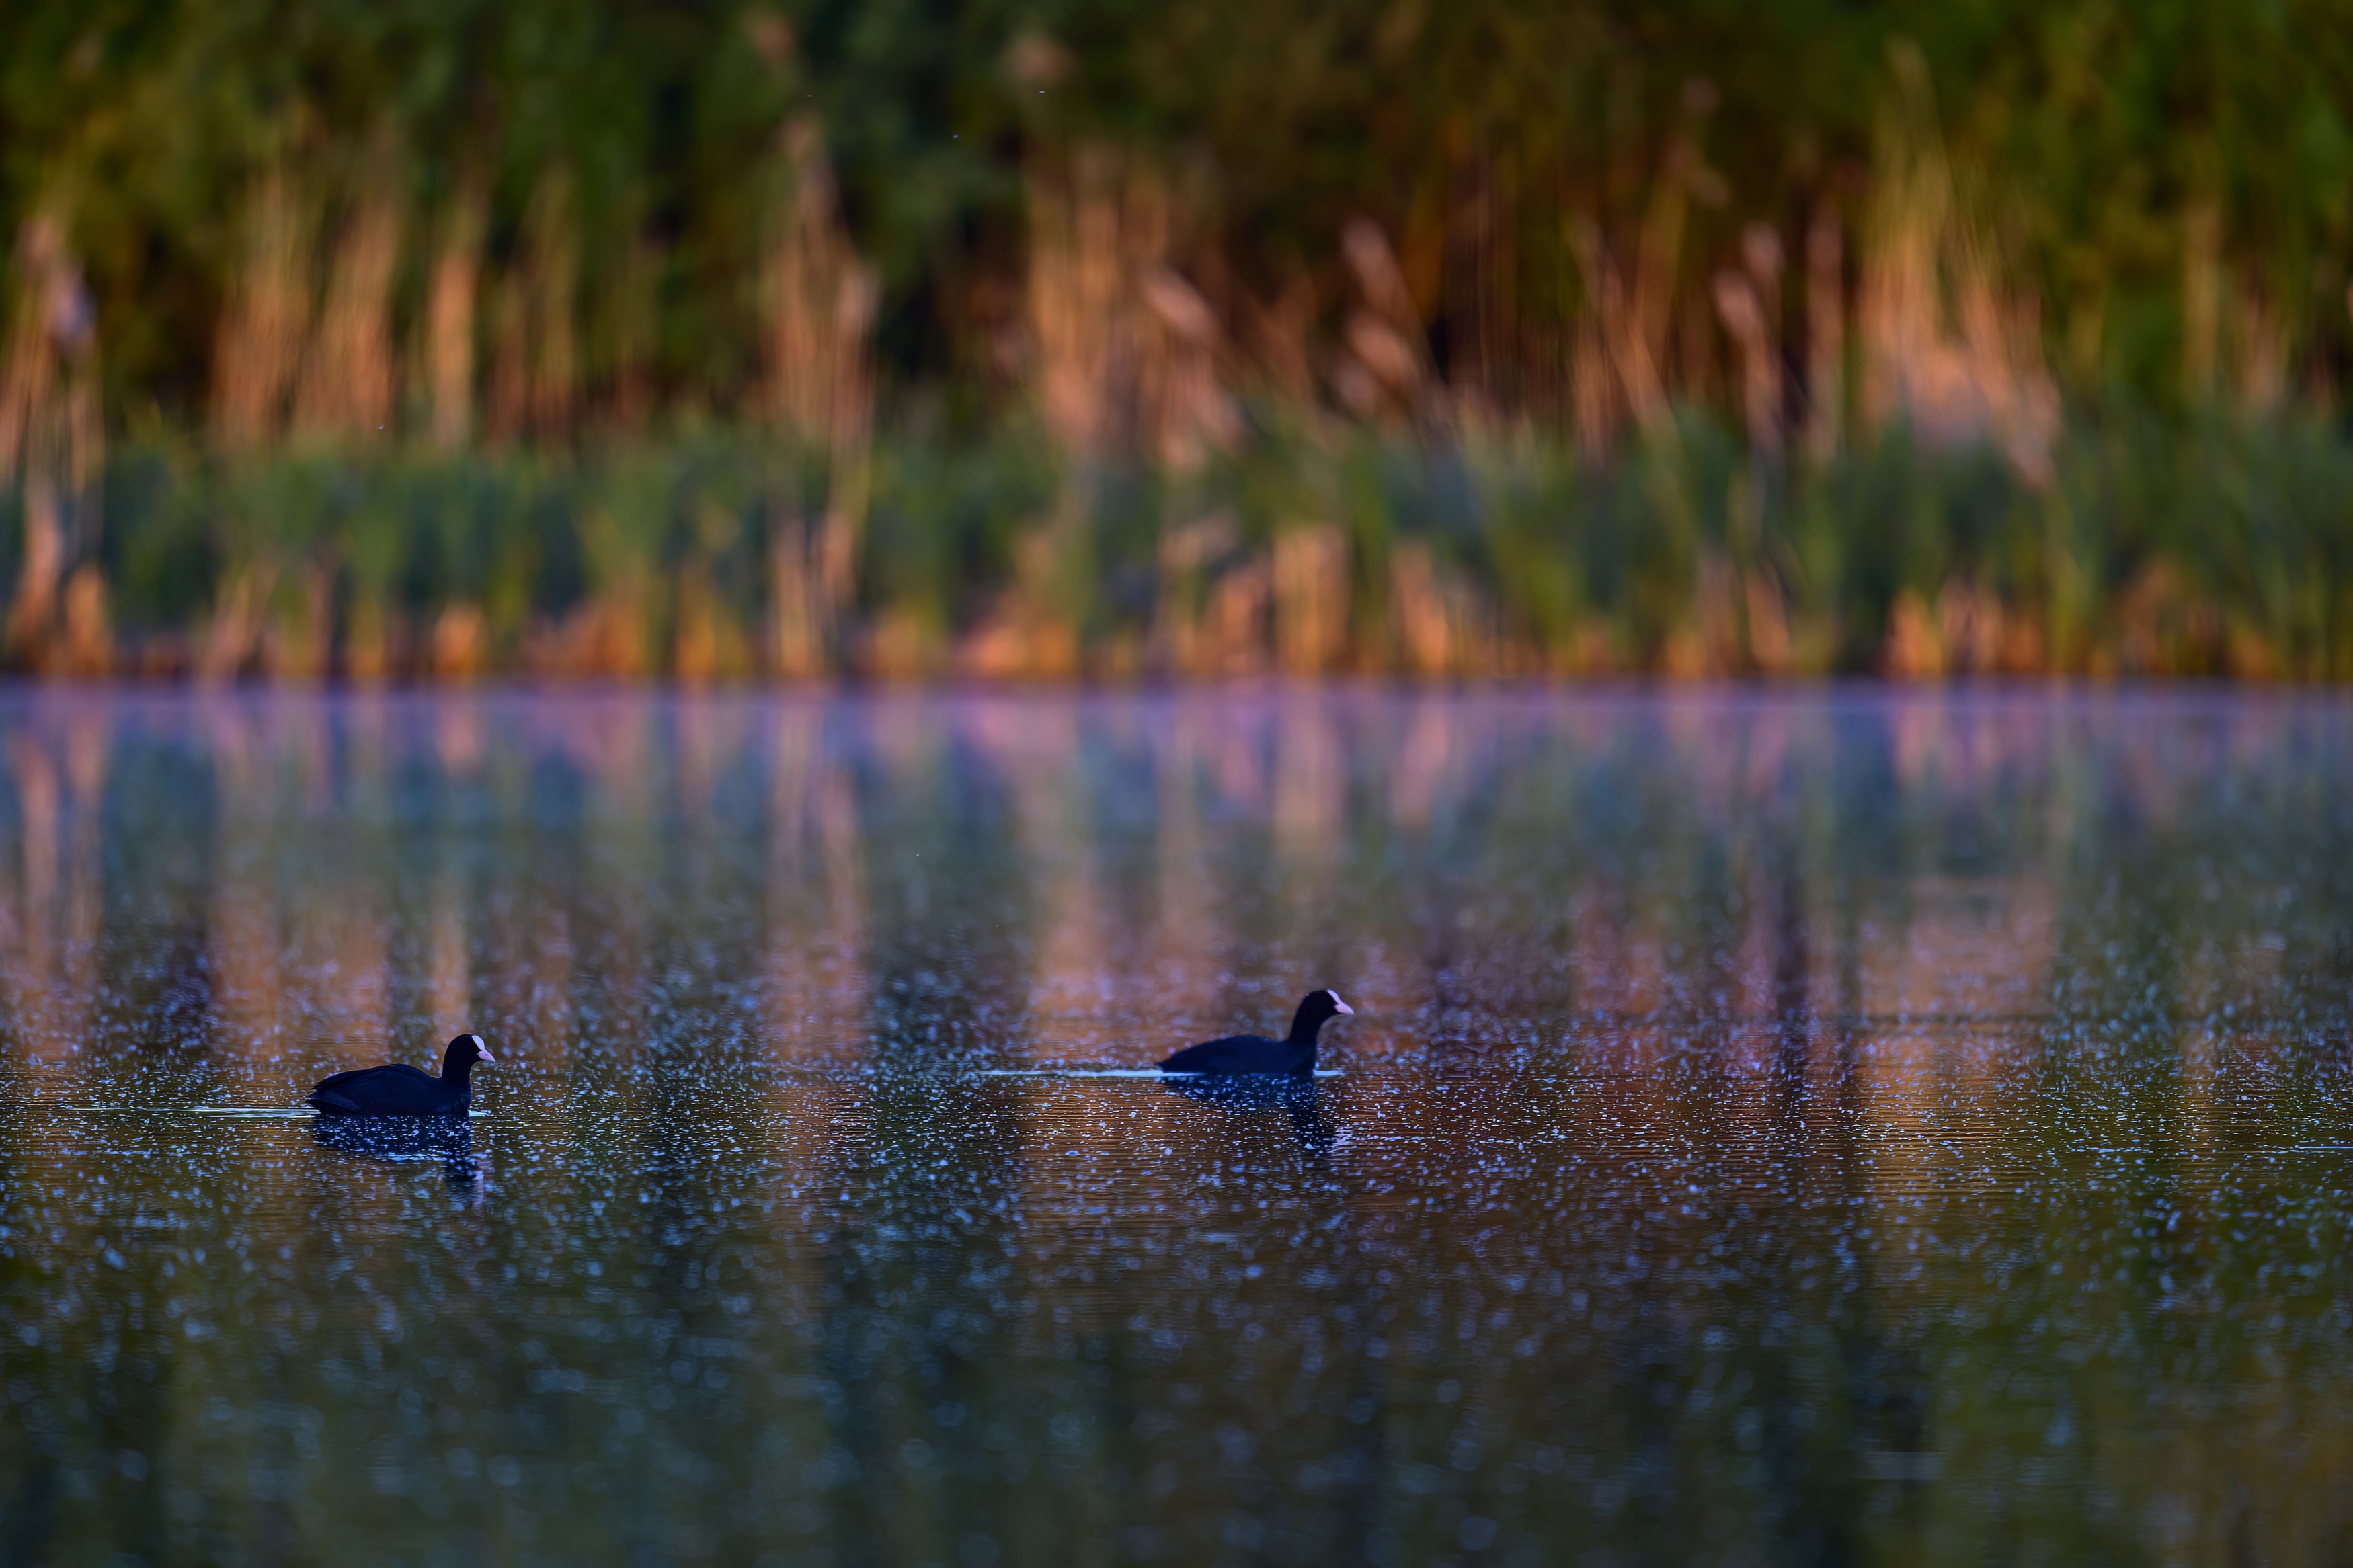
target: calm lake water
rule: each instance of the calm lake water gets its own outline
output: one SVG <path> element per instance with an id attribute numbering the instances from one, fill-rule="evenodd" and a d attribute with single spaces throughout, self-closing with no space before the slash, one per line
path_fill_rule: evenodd
<path id="1" fill-rule="evenodd" d="M 884 696 L 0 694 L 0 1563 L 661 1564 L 2342 1563 L 2353 1528 L 2353 704 L 2333 695 L 1833 689 L 1788 692 Z M 500 1052 L 463 1135 L 356 1143 L 285 1109 L 331 1069 L 435 1054 L 462 1026 Z M 1351 1002 L 1311 1086 L 1221 1097 L 1103 1073 L 1236 1028 L 1278 1031 L 1303 991 L 1329 984 Z"/>

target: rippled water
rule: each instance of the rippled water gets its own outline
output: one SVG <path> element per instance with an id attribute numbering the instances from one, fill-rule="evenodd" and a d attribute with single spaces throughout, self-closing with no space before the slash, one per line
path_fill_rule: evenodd
<path id="1" fill-rule="evenodd" d="M 1385 1563 L 2337 1562 L 2353 1530 L 2352 704 L 2263 694 L 1785 694 L 329 698 L 17 692 L 0 708 L 0 1561 L 70 1563 Z M 283 1110 L 328 1070 L 433 1051 L 463 1026 L 501 1051 L 466 1130 L 360 1140 Z M 1114 1075 L 1201 1037 L 1281 1025 L 1302 991 L 1329 984 L 1351 1001 L 1312 1084 L 1223 1093 Z"/>

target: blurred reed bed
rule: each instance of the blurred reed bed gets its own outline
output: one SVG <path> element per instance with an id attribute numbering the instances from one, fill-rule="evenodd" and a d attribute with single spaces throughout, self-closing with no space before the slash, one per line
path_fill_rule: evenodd
<path id="1" fill-rule="evenodd" d="M 96 323 L 64 221 L 46 208 L 22 226 L 0 415 L 0 528 L 16 581 L 9 657 L 40 672 L 363 682 L 477 677 L 1137 679 L 1396 674 L 1420 677 L 2079 674 L 2353 678 L 2353 464 L 2322 352 L 2224 259 L 2219 216 L 2201 206 L 2184 223 L 2179 398 L 2084 381 L 2066 398 L 2055 365 L 2101 329 L 2079 309 L 2055 335 L 1980 179 L 1946 149 L 1918 54 L 1898 47 L 1866 179 L 1823 190 L 1793 223 L 1716 221 L 1732 196 L 1704 151 L 1714 89 L 1692 83 L 1632 207 L 1612 223 L 1473 168 L 1437 236 L 1349 218 L 1323 260 L 1263 290 L 1183 163 L 1081 136 L 1034 135 L 1020 174 L 1026 225 L 1010 283 L 965 322 L 973 363 L 947 383 L 884 383 L 881 272 L 858 247 L 815 112 L 789 114 L 762 156 L 747 220 L 739 374 L 696 387 L 655 374 L 675 259 L 638 218 L 588 217 L 574 168 L 550 160 L 500 230 L 486 189 L 460 179 L 432 203 L 406 202 L 393 141 L 259 167 L 237 219 L 202 429 L 151 417 L 102 440 Z M 1549 315 L 1528 303 L 1531 224 L 1553 222 Z M 1009 66 L 1021 82 L 1059 81 L 1069 57 L 1033 37 Z"/>
<path id="2" fill-rule="evenodd" d="M 1595 468 L 1565 443 L 1518 431 L 1430 445 L 1362 429 L 1285 430 L 1274 415 L 1236 452 L 1184 475 L 1139 465 L 1101 465 L 1084 478 L 1044 432 L 1018 426 L 966 444 L 887 431 L 866 450 L 855 577 L 838 580 L 839 513 L 808 511 L 806 468 L 763 434 L 732 429 L 610 444 L 591 454 L 385 450 L 226 456 L 189 441 L 117 441 L 104 468 L 105 542 L 85 574 L 103 574 L 111 640 L 53 668 L 179 677 L 383 680 L 510 673 L 721 680 L 829 675 L 992 679 L 1380 674 L 1423 676 L 1959 674 L 2221 675 L 2316 680 L 2353 677 L 2353 447 L 2321 421 L 2213 418 L 2185 432 L 2150 415 L 2076 420 L 2052 445 L 2040 486 L 1992 451 L 1942 452 L 1900 436 L 1848 451 L 1781 489 L 1759 480 L 1735 431 L 1687 409 L 1661 436 Z M 1083 481 L 1094 505 L 1074 515 L 1066 492 Z"/>

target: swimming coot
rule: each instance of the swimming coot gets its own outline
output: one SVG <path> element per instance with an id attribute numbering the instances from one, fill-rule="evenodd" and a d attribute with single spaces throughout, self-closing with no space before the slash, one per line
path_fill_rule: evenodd
<path id="1" fill-rule="evenodd" d="M 437 1079 L 404 1063 L 337 1073 L 318 1083 L 306 1101 L 322 1115 L 397 1116 L 464 1115 L 470 1104 L 470 1071 L 477 1061 L 495 1065 L 496 1059 L 479 1034 L 467 1033 L 455 1037 L 446 1048 L 441 1076 Z"/>
<path id="2" fill-rule="evenodd" d="M 1311 992 L 1299 1005 L 1287 1037 L 1279 1041 L 1253 1035 L 1237 1035 L 1194 1045 L 1169 1057 L 1160 1064 L 1162 1071 L 1201 1074 L 1311 1074 L 1314 1067 L 1318 1032 L 1324 1022 L 1335 1016 L 1353 1016 L 1353 1010 L 1330 989 Z"/>

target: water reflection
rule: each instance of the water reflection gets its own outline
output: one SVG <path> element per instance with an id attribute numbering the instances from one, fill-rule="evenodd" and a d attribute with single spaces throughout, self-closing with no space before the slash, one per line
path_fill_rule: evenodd
<path id="1" fill-rule="evenodd" d="M 1166 1085 L 1168 1090 L 1200 1104 L 1231 1110 L 1282 1112 L 1301 1152 L 1315 1161 L 1330 1155 L 1336 1140 L 1336 1131 L 1314 1081 L 1283 1075 L 1248 1075 L 1240 1077 L 1173 1079 Z"/>
<path id="2" fill-rule="evenodd" d="M 2311 1559 L 2345 1536 L 2335 1479 L 2353 1459 L 2347 1187 L 2353 1179 L 2352 708 L 2332 697 L 1965 692 L 1902 696 L 1820 693 L 784 697 L 5 694 L 0 711 L 0 1554 L 37 1561 L 1502 1562 Z M 383 1134 L 197 1110 L 288 1107 L 327 1071 L 397 1058 L 424 1065 L 464 1026 L 500 1048 L 480 1126 Z M 1243 1086 L 1062 1073 L 1146 1064 L 1195 1039 L 1281 1024 L 1303 990 L 1333 984 L 1359 1009 L 1311 1083 Z"/>
<path id="3" fill-rule="evenodd" d="M 391 1164 L 437 1163 L 452 1186 L 471 1191 L 481 1180 L 470 1121 L 461 1116 L 399 1117 L 347 1117 L 318 1116 L 309 1122 L 312 1140 L 321 1146 L 355 1156 Z"/>

